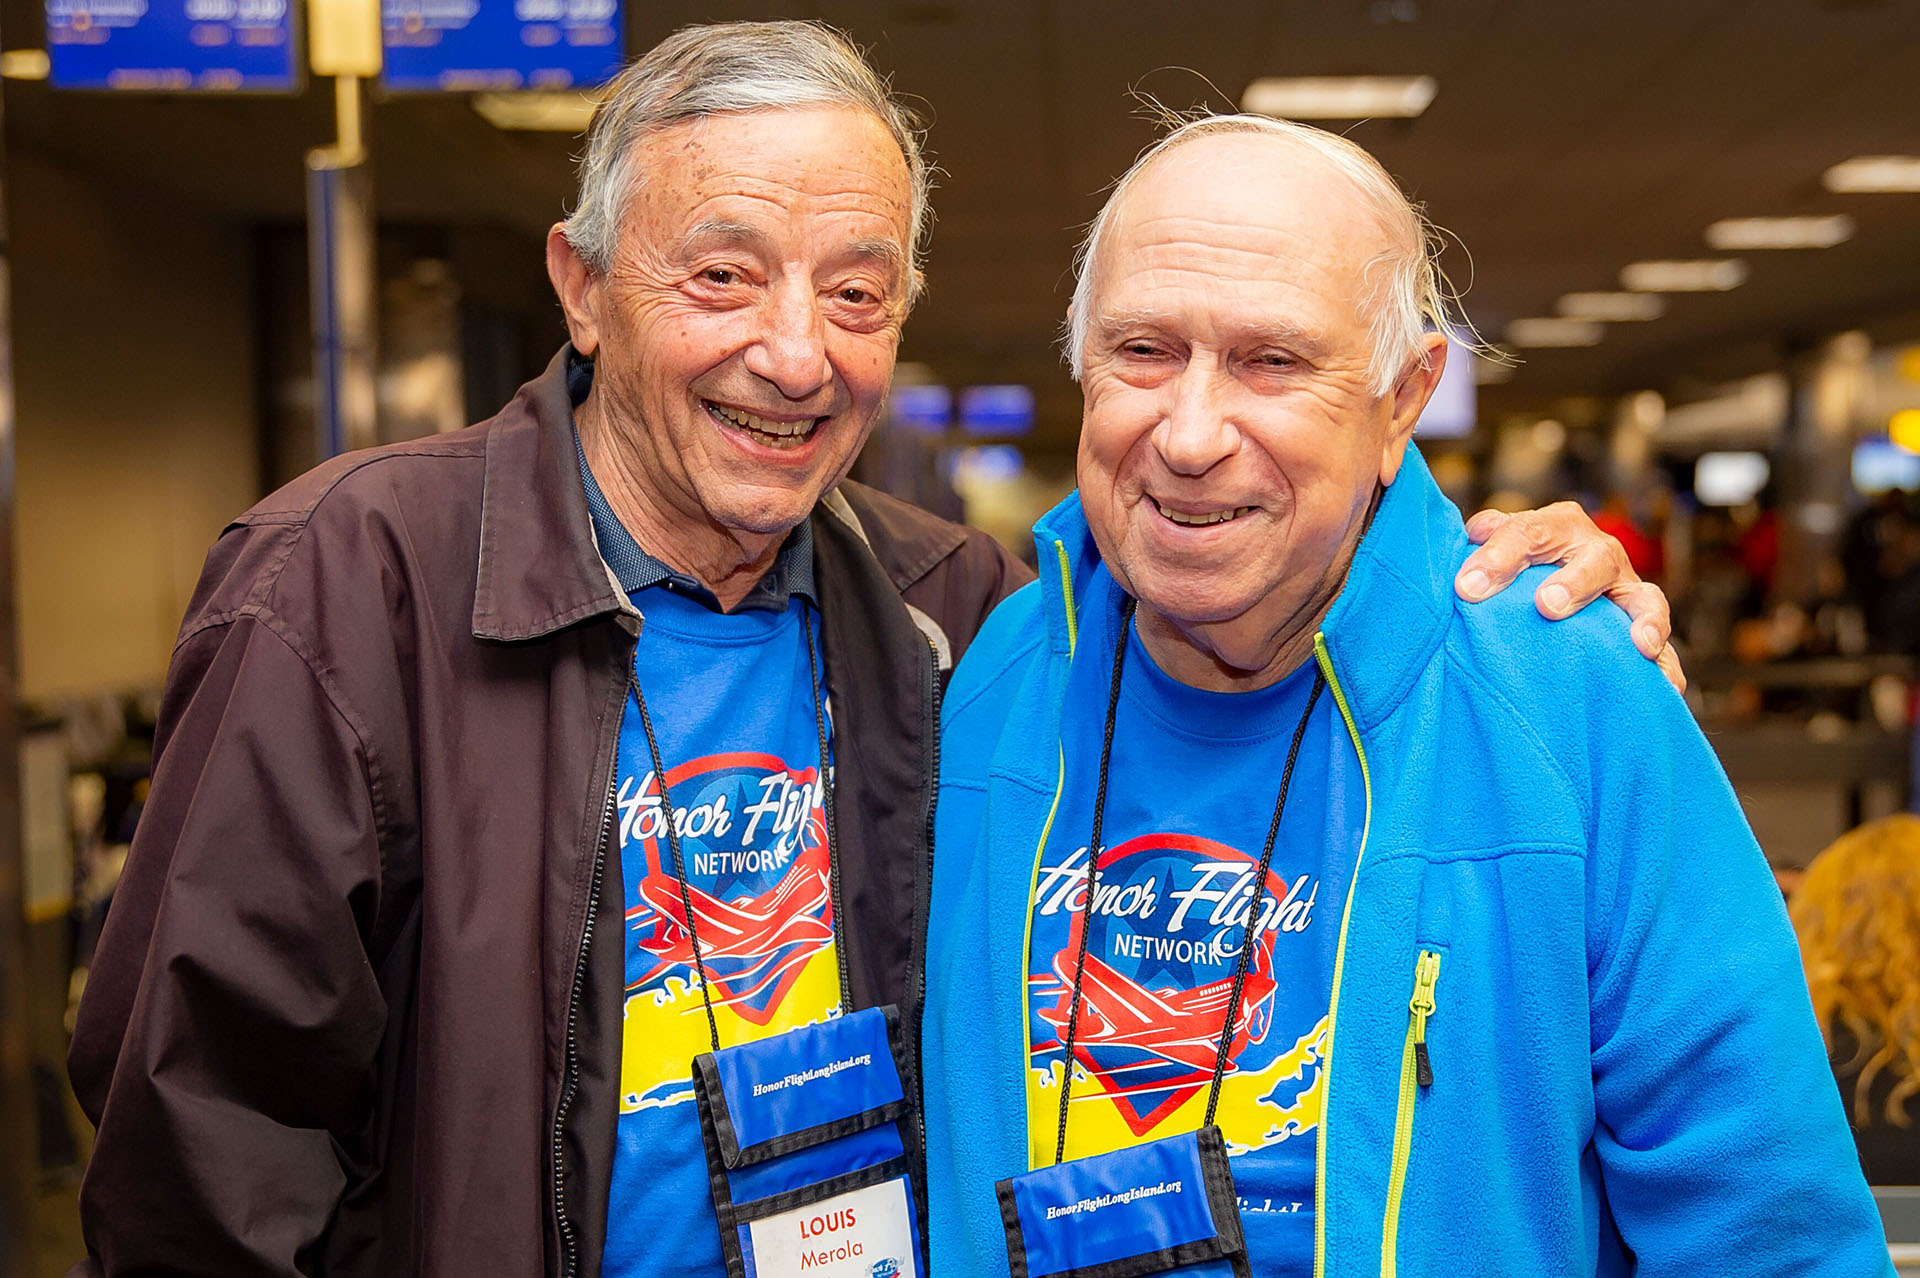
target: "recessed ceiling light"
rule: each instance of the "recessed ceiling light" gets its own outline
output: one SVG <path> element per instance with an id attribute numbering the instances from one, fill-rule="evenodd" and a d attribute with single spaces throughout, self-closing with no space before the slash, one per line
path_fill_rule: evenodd
<path id="1" fill-rule="evenodd" d="M 1290 119 L 1330 119 L 1411 118 L 1421 115 L 1437 94 L 1437 81 L 1431 76 L 1404 76 L 1400 77 L 1267 77 L 1254 80 L 1243 93 L 1242 108 L 1249 112 Z"/>
<path id="2" fill-rule="evenodd" d="M 1665 303 L 1659 296 L 1648 292 L 1576 292 L 1563 295 L 1556 305 L 1560 317 L 1608 322 L 1651 321 L 1664 314 Z"/>
<path id="3" fill-rule="evenodd" d="M 1920 156 L 1860 156 L 1839 163 L 1825 171 L 1822 181 L 1828 190 L 1839 193 L 1920 192 Z"/>
<path id="4" fill-rule="evenodd" d="M 1748 276 L 1745 263 L 1737 259 L 1708 259 L 1704 260 L 1657 260 L 1632 263 L 1622 269 L 1619 279 L 1623 288 L 1638 292 L 1663 293 L 1725 291 L 1740 286 Z"/>
<path id="5" fill-rule="evenodd" d="M 574 133 L 585 132 L 599 100 L 593 94 L 574 92 L 500 92 L 475 94 L 472 100 L 473 109 L 497 129 L 509 130 L 552 131 Z"/>
<path id="6" fill-rule="evenodd" d="M 1849 239 L 1854 229 L 1853 220 L 1845 215 L 1826 216 L 1743 218 L 1718 220 L 1706 229 L 1705 237 L 1710 247 L 1722 251 L 1813 249 L 1831 247 Z"/>
<path id="7" fill-rule="evenodd" d="M 46 80 L 50 72 L 50 57 L 45 49 L 11 49 L 0 53 L 0 76 L 9 79 L 28 81 Z"/>
<path id="8" fill-rule="evenodd" d="M 1596 345 L 1603 339 L 1604 327 L 1593 320 L 1547 317 L 1530 317 L 1512 320 L 1506 328 L 1506 340 L 1513 346 L 1524 348 L 1563 347 L 1582 347 Z"/>

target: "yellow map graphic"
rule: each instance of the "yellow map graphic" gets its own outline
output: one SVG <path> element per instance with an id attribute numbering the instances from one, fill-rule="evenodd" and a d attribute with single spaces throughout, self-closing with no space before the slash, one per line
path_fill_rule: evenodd
<path id="1" fill-rule="evenodd" d="M 712 1049 L 698 981 L 668 977 L 664 988 L 631 994 L 624 1004 L 620 1112 L 669 1107 L 692 1100 L 691 1065 L 693 1058 Z M 735 1046 L 819 1022 L 838 1014 L 840 1001 L 836 950 L 832 943 L 809 958 L 772 1019 L 765 1026 L 752 1023 L 724 1004 L 719 989 L 715 990 L 714 1008 L 721 1046 Z"/>
<path id="2" fill-rule="evenodd" d="M 1325 1017 L 1260 1072 L 1229 1072 L 1223 1080 L 1216 1120 L 1233 1155 L 1264 1148 L 1316 1129 L 1322 1112 L 1327 1021 Z M 1076 1063 L 1068 1124 L 1067 1159 L 1089 1156 L 1196 1129 L 1204 1120 L 1208 1090 L 1204 1083 L 1152 1129 L 1136 1137 L 1112 1101 L 1107 1081 L 1087 1074 L 1083 1066 Z M 1049 1166 L 1054 1160 L 1062 1063 L 1057 1060 L 1027 1070 L 1027 1098 L 1031 1167 Z"/>

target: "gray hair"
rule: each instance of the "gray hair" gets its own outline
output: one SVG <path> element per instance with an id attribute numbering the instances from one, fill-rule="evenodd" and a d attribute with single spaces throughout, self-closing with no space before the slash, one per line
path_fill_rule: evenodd
<path id="1" fill-rule="evenodd" d="M 1366 264 L 1363 309 L 1370 319 L 1372 392 L 1380 396 L 1390 392 L 1415 360 L 1428 364 L 1421 340 L 1428 328 L 1451 329 L 1447 306 L 1452 292 L 1437 264 L 1438 238 L 1430 223 L 1371 154 L 1346 138 L 1297 122 L 1250 114 L 1207 115 L 1185 121 L 1143 151 L 1117 183 L 1084 237 L 1075 258 L 1075 285 L 1063 333 L 1064 352 L 1075 380 L 1081 376 L 1099 257 L 1116 210 L 1140 175 L 1161 154 L 1197 138 L 1226 134 L 1265 135 L 1301 143 L 1327 160 L 1356 185 L 1378 214 L 1392 245 Z"/>
<path id="2" fill-rule="evenodd" d="M 906 160 L 911 188 L 909 302 L 919 292 L 931 181 L 916 120 L 852 44 L 832 28 L 810 21 L 692 25 L 673 34 L 618 74 L 593 116 L 581 162 L 578 202 L 562 224 L 568 242 L 592 270 L 603 275 L 612 266 L 623 212 L 643 177 L 636 167 L 638 146 L 648 135 L 690 119 L 716 114 L 842 105 L 867 111 L 886 125 Z"/>

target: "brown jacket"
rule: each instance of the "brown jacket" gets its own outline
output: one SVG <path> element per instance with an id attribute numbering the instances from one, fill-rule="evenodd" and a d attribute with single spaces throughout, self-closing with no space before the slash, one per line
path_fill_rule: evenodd
<path id="1" fill-rule="evenodd" d="M 81 1196 L 89 1258 L 75 1273 L 597 1274 L 616 1121 L 621 1022 L 620 863 L 605 845 L 614 756 L 637 620 L 596 553 L 577 465 L 561 357 L 493 419 L 463 432 L 336 458 L 276 493 L 230 527 L 213 549 L 180 634 L 162 706 L 153 786 L 82 1006 L 69 1062 L 77 1095 L 100 1131 Z M 813 513 L 827 680 L 835 711 L 838 844 L 854 1005 L 899 1004 L 917 1021 L 930 861 L 940 678 L 931 633 L 957 658 L 990 608 L 1028 574 L 987 538 L 850 483 Z"/>

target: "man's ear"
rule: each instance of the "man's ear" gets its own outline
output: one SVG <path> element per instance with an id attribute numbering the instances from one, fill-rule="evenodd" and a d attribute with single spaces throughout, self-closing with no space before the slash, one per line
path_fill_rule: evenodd
<path id="1" fill-rule="evenodd" d="M 1380 480 L 1382 486 L 1390 486 L 1395 479 L 1420 416 L 1441 380 L 1448 354 L 1448 343 L 1444 332 L 1428 332 L 1422 337 L 1421 357 L 1413 361 L 1392 393 L 1391 415 L 1388 435 L 1382 450 Z"/>
<path id="2" fill-rule="evenodd" d="M 546 243 L 546 260 L 550 280 L 563 309 L 572 344 L 581 355 L 591 357 L 597 349 L 600 335 L 597 314 L 597 305 L 600 283 L 598 277 L 578 254 L 567 237 L 562 224 L 556 223 L 549 230 Z"/>

